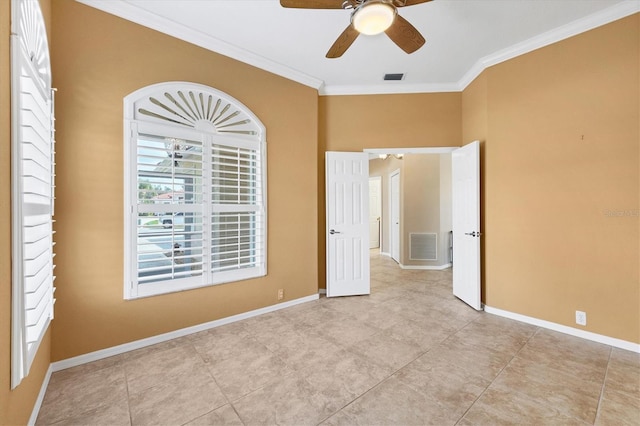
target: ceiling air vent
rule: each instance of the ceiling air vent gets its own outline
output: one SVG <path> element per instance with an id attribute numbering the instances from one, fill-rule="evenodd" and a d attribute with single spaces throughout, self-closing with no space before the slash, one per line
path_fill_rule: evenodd
<path id="1" fill-rule="evenodd" d="M 384 80 L 387 81 L 399 81 L 404 79 L 405 74 L 401 73 L 390 73 L 384 75 Z"/>

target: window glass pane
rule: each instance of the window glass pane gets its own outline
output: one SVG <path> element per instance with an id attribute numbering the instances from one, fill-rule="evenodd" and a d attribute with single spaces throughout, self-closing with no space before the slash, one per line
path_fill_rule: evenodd
<path id="1" fill-rule="evenodd" d="M 262 231 L 259 220 L 259 212 L 229 212 L 227 213 L 219 213 L 212 215 L 211 236 L 212 243 L 211 250 L 211 263 L 212 271 L 221 271 L 254 267 L 258 265 L 262 258 L 260 251 L 260 244 L 262 237 Z"/>
<path id="2" fill-rule="evenodd" d="M 211 190 L 212 202 L 222 204 L 256 204 L 261 196 L 259 189 L 260 178 L 259 157 L 255 150 L 217 145 L 212 150 L 212 171 Z"/>
<path id="3" fill-rule="evenodd" d="M 137 141 L 137 174 L 138 204 L 197 204 L 202 202 L 202 142 L 140 134 Z"/>
<path id="4" fill-rule="evenodd" d="M 160 215 L 138 215 L 138 235 L 137 242 L 138 276 L 140 283 L 153 282 L 202 275 L 203 254 L 202 225 L 202 217 L 201 213 L 174 212 Z"/>

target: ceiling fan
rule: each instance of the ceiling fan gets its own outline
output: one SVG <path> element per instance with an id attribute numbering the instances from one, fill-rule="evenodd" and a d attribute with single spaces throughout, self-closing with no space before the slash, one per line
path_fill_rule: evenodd
<path id="1" fill-rule="evenodd" d="M 373 35 L 383 32 L 398 46 L 407 53 L 413 53 L 426 43 L 424 38 L 413 25 L 399 15 L 397 9 L 402 7 L 411 6 L 432 1 L 430 0 L 280 0 L 281 7 L 288 8 L 325 9 L 339 9 L 352 10 L 350 24 L 337 39 L 326 54 L 326 58 L 338 58 L 348 49 L 360 34 Z"/>

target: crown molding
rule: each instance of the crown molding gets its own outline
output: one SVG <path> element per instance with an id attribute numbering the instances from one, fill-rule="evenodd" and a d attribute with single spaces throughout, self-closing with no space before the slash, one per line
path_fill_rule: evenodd
<path id="1" fill-rule="evenodd" d="M 462 91 L 487 68 L 544 47 L 607 24 L 631 15 L 640 12 L 640 0 L 627 0 L 604 10 L 577 20 L 565 25 L 546 32 L 482 58 L 476 62 L 458 82 L 459 90 Z"/>
<path id="2" fill-rule="evenodd" d="M 214 37 L 195 30 L 135 6 L 123 0 L 75 0 L 80 3 L 168 35 L 261 69 L 318 90 L 324 85 L 323 81 L 279 63 L 245 50 Z"/>
<path id="3" fill-rule="evenodd" d="M 402 82 L 390 82 L 386 84 L 366 85 L 327 85 L 321 80 L 287 66 L 235 46 L 214 37 L 202 33 L 137 7 L 124 0 L 75 0 L 81 3 L 196 45 L 318 90 L 320 96 L 425 93 L 461 92 L 487 68 L 568 38 L 634 14 L 640 12 L 640 0 L 627 0 L 603 10 L 481 58 L 457 81 L 433 84 L 406 84 Z"/>
<path id="4" fill-rule="evenodd" d="M 325 85 L 319 91 L 320 96 L 349 95 L 362 95 L 385 94 L 429 93 L 456 92 L 460 91 L 459 87 L 457 83 L 432 84 L 404 84 L 400 82 L 390 82 L 385 84 L 369 85 Z"/>

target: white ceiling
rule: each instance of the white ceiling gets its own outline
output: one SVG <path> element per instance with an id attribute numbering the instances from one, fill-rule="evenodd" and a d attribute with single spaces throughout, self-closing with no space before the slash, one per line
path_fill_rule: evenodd
<path id="1" fill-rule="evenodd" d="M 350 22 L 350 11 L 341 10 L 284 9 L 274 0 L 77 0 L 91 6 L 318 89 L 321 94 L 352 94 L 460 91 L 486 67 L 640 11 L 640 0 L 439 0 L 399 9 L 399 13 L 419 30 L 428 42 L 414 54 L 406 54 L 388 39 L 386 35 L 360 36 L 340 59 L 327 59 L 324 54 Z M 406 73 L 403 81 L 383 81 L 384 73 Z"/>

